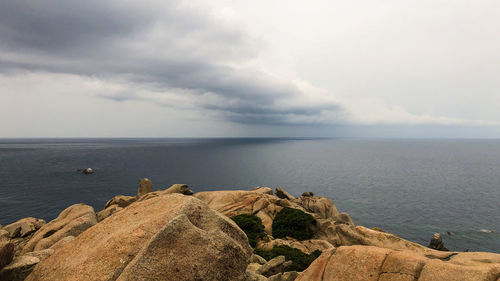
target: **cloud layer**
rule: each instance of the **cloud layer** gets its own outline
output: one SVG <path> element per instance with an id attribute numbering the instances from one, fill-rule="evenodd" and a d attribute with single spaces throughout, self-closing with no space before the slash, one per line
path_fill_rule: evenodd
<path id="1" fill-rule="evenodd" d="M 299 81 L 283 78 L 263 68 L 259 61 L 259 53 L 264 43 L 248 34 L 242 29 L 219 20 L 201 5 L 186 2 L 168 1 L 157 2 L 139 1 L 64 1 L 60 0 L 32 1 L 3 1 L 0 5 L 0 67 L 4 74 L 16 71 L 45 72 L 77 75 L 96 79 L 119 86 L 99 93 L 101 97 L 117 101 L 136 100 L 149 101 L 167 107 L 189 110 L 202 110 L 208 115 L 237 123 L 277 125 L 286 124 L 335 124 L 345 119 L 344 109 L 335 99 L 324 93 L 319 95 Z"/>

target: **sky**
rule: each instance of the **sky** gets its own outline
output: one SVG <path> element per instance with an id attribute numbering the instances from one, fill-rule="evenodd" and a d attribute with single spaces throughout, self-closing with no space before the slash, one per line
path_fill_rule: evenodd
<path id="1" fill-rule="evenodd" d="M 500 138 L 500 2 L 495 0 L 462 1 L 420 0 L 285 1 L 267 0 L 191 0 L 187 1 L 71 0 L 0 0 L 0 137 L 343 137 Z"/>

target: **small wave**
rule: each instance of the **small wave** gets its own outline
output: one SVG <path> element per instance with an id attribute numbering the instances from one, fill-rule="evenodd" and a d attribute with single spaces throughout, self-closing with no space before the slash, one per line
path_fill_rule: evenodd
<path id="1" fill-rule="evenodd" d="M 491 233 L 494 231 L 487 229 L 480 229 L 479 231 L 483 233 Z"/>

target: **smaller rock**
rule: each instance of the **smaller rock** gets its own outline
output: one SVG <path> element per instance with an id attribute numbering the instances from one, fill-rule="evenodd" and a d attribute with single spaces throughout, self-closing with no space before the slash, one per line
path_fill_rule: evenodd
<path id="1" fill-rule="evenodd" d="M 144 195 L 148 193 L 153 191 L 153 188 L 152 181 L 146 178 L 143 178 L 139 180 L 139 187 L 137 195 L 137 198 L 139 198 Z"/>
<path id="2" fill-rule="evenodd" d="M 124 208 L 117 206 L 119 205 L 112 205 L 112 206 L 100 211 L 101 212 L 96 213 L 97 219 L 98 223 L 99 222 L 110 216 L 115 213 L 123 209 Z"/>
<path id="3" fill-rule="evenodd" d="M 265 264 L 257 271 L 257 273 L 264 276 L 269 277 L 278 273 L 284 272 L 285 267 L 285 263 L 286 261 L 284 256 L 279 256 L 270 260 Z"/>
<path id="4" fill-rule="evenodd" d="M 119 207 L 124 208 L 136 201 L 137 199 L 136 197 L 120 195 L 114 197 L 106 203 L 104 209 L 105 209 L 113 205 L 117 205 Z"/>
<path id="5" fill-rule="evenodd" d="M 304 192 L 301 196 L 309 197 L 313 197 L 314 195 L 314 193 L 312 192 Z"/>
<path id="6" fill-rule="evenodd" d="M 179 193 L 186 195 L 192 195 L 193 193 L 186 184 L 174 184 L 163 192 L 164 194 Z"/>
<path id="7" fill-rule="evenodd" d="M 6 266 L 0 270 L 0 280 L 17 281 L 23 281 L 31 272 L 34 268 L 36 264 L 40 262 L 40 258 L 29 256 L 19 256 L 14 259 L 13 262 Z"/>
<path id="8" fill-rule="evenodd" d="M 281 280 L 284 281 L 294 281 L 299 275 L 299 273 L 295 271 L 289 271 L 291 272 L 287 272 L 283 273 L 282 278 Z"/>
<path id="9" fill-rule="evenodd" d="M 441 251 L 449 251 L 444 245 L 441 235 L 439 233 L 435 233 L 431 239 L 431 240 L 428 246 L 429 248 Z"/>
<path id="10" fill-rule="evenodd" d="M 274 275 L 273 275 L 268 278 L 269 281 L 282 281 L 282 273 L 278 273 Z"/>
<path id="11" fill-rule="evenodd" d="M 45 260 L 47 258 L 54 253 L 54 249 L 45 249 L 45 250 L 30 252 L 25 254 L 25 256 L 29 256 L 38 258 L 41 261 Z"/>
<path id="12" fill-rule="evenodd" d="M 340 213 L 338 214 L 333 216 L 333 218 L 332 218 L 335 222 L 335 224 L 345 224 L 351 226 L 355 226 L 353 221 L 350 216 L 346 213 Z"/>
<path id="13" fill-rule="evenodd" d="M 268 187 L 263 187 L 259 186 L 257 187 L 256 187 L 250 190 L 251 191 L 252 191 L 260 193 L 272 195 L 273 193 L 272 189 Z"/>
<path id="14" fill-rule="evenodd" d="M 12 261 L 14 254 L 14 244 L 11 242 L 7 240 L 0 240 L 0 269 L 7 265 Z"/>
<path id="15" fill-rule="evenodd" d="M 268 281 L 268 277 L 267 279 L 266 277 L 251 271 L 246 271 L 245 281 Z"/>
<path id="16" fill-rule="evenodd" d="M 87 168 L 85 169 L 81 169 L 77 171 L 81 173 L 84 174 L 93 174 L 94 172 L 95 171 L 91 168 Z"/>
<path id="17" fill-rule="evenodd" d="M 51 249 L 56 250 L 60 248 L 67 243 L 74 240 L 75 238 L 75 236 L 67 236 L 58 241 L 48 249 Z"/>
<path id="18" fill-rule="evenodd" d="M 247 267 L 247 271 L 257 272 L 262 266 L 261 264 L 257 263 L 250 263 Z"/>
<path id="19" fill-rule="evenodd" d="M 282 199 L 293 200 L 296 198 L 282 188 L 281 187 L 277 187 L 275 192 L 276 196 Z"/>
<path id="20" fill-rule="evenodd" d="M 267 261 L 262 257 L 256 254 L 254 254 L 250 257 L 249 262 L 252 263 L 257 263 L 261 265 L 265 264 Z"/>
<path id="21" fill-rule="evenodd" d="M 32 217 L 28 217 L 19 220 L 11 224 L 5 226 L 3 229 L 9 232 L 11 238 L 24 237 L 25 237 L 31 234 L 39 229 L 44 225 L 46 224 L 45 220 L 41 219 L 37 219 Z"/>

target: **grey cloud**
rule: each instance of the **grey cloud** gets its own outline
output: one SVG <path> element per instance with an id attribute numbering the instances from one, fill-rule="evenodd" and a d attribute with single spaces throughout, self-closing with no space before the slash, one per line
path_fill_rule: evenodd
<path id="1" fill-rule="evenodd" d="M 60 0 L 24 1 L 1 1 L 0 9 L 0 70 L 21 69 L 31 71 L 45 71 L 98 77 L 102 79 L 121 80 L 167 94 L 173 91 L 183 90 L 196 97 L 196 105 L 202 109 L 217 112 L 229 121 L 248 124 L 273 124 L 318 123 L 316 116 L 327 111 L 334 114 L 342 112 L 342 107 L 334 103 L 297 106 L 281 106 L 284 102 L 306 95 L 290 81 L 281 81 L 259 70 L 237 68 L 233 66 L 243 64 L 258 54 L 259 41 L 241 31 L 218 23 L 201 10 L 180 6 L 171 0 L 158 3 L 119 1 L 66 1 Z M 108 98 L 118 101 L 134 99 L 146 99 L 128 91 Z M 215 96 L 220 104 L 206 99 L 206 93 Z M 6 54 L 15 54 L 14 58 L 9 58 Z M 37 59 L 19 59 L 19 57 L 33 58 Z"/>

